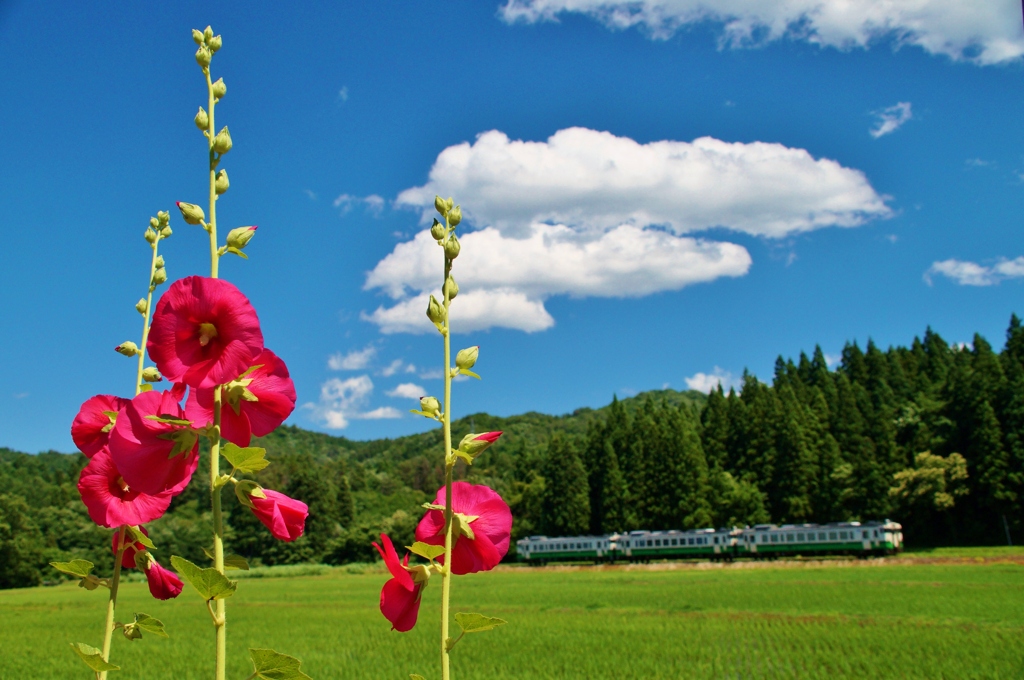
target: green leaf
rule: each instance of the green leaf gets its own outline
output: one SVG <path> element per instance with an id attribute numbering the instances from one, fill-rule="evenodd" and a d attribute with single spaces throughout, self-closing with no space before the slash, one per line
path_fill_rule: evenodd
<path id="1" fill-rule="evenodd" d="M 92 670 L 96 672 L 120 670 L 119 666 L 113 665 L 104 660 L 100 650 L 83 643 L 71 643 L 71 647 Z"/>
<path id="2" fill-rule="evenodd" d="M 467 369 L 460 369 L 460 373 L 463 375 L 475 378 L 479 380 L 482 378 L 479 375 Z"/>
<path id="3" fill-rule="evenodd" d="M 152 383 L 141 383 L 139 386 L 140 393 L 148 392 L 154 389 Z"/>
<path id="4" fill-rule="evenodd" d="M 235 247 L 229 246 L 225 251 L 236 255 L 244 259 L 248 259 L 247 255 L 245 255 L 242 251 Z"/>
<path id="5" fill-rule="evenodd" d="M 254 666 L 256 677 L 265 680 L 311 680 L 310 676 L 300 670 L 301 663 L 297 658 L 279 653 L 269 649 L 250 649 L 250 656 Z"/>
<path id="6" fill-rule="evenodd" d="M 460 450 L 454 450 L 453 452 L 455 456 L 463 459 L 468 465 L 472 465 L 474 459 L 472 455 L 464 451 Z"/>
<path id="7" fill-rule="evenodd" d="M 79 586 L 89 591 L 96 590 L 99 586 L 109 587 L 109 581 L 106 579 L 100 579 L 95 576 L 90 574 L 82 578 L 79 583 Z"/>
<path id="8" fill-rule="evenodd" d="M 417 541 L 411 546 L 405 546 L 411 552 L 432 561 L 437 557 L 444 554 L 445 550 L 444 546 L 432 545 Z"/>
<path id="9" fill-rule="evenodd" d="M 454 647 L 458 641 L 456 638 L 448 637 L 445 642 L 445 648 L 447 652 L 450 652 Z"/>
<path id="10" fill-rule="evenodd" d="M 410 674 L 410 680 L 424 680 L 426 679 L 422 676 L 417 674 Z"/>
<path id="11" fill-rule="evenodd" d="M 152 617 L 144 613 L 135 613 L 135 624 L 136 628 L 165 638 L 169 637 L 165 630 L 164 625 L 160 620 Z"/>
<path id="12" fill-rule="evenodd" d="M 89 575 L 94 566 L 91 561 L 80 559 L 75 559 L 69 562 L 51 562 L 50 565 L 59 571 L 68 575 L 80 578 L 84 578 Z"/>
<path id="13" fill-rule="evenodd" d="M 506 621 L 499 618 L 489 617 L 474 613 L 456 613 L 455 616 L 456 621 L 465 633 L 469 633 L 486 631 L 507 623 Z"/>
<path id="14" fill-rule="evenodd" d="M 251 473 L 259 471 L 267 467 L 270 463 L 265 459 L 266 451 L 264 448 L 256 447 L 250 447 L 242 448 L 232 443 L 228 442 L 221 448 L 221 453 L 232 465 L 238 472 L 245 473 Z"/>
<path id="15" fill-rule="evenodd" d="M 249 565 L 245 558 L 235 554 L 230 554 L 224 557 L 224 566 L 226 570 L 249 570 Z M 203 550 L 206 555 L 212 562 L 215 558 L 211 551 L 204 547 Z"/>
<path id="16" fill-rule="evenodd" d="M 184 427 L 191 426 L 191 421 L 174 417 L 167 414 L 163 414 L 159 415 L 149 415 L 144 418 L 151 420 L 161 423 L 175 425 Z"/>
<path id="17" fill-rule="evenodd" d="M 189 582 L 205 600 L 214 600 L 225 599 L 234 594 L 238 583 L 228 579 L 213 568 L 203 569 L 185 559 L 178 556 L 171 556 L 171 563 L 176 572 L 183 578 Z"/>
<path id="18" fill-rule="evenodd" d="M 140 543 L 147 548 L 154 550 L 157 549 L 155 545 L 141 530 L 138 526 L 127 526 L 127 532 L 131 540 Z"/>

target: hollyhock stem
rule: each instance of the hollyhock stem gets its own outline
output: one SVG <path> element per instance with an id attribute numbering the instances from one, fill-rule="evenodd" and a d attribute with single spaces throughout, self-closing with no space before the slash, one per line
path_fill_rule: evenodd
<path id="1" fill-rule="evenodd" d="M 216 216 L 216 170 L 218 162 L 214 148 L 215 127 L 214 118 L 215 100 L 209 66 L 203 69 L 208 89 L 208 96 L 209 120 L 207 132 L 209 151 L 209 220 L 206 227 L 210 237 L 211 271 L 211 278 L 218 278 L 219 266 L 219 259 L 217 241 Z"/>
<path id="2" fill-rule="evenodd" d="M 143 370 L 147 344 L 150 328 L 151 313 L 153 293 L 154 289 L 153 280 L 157 267 L 158 247 L 161 237 L 158 231 L 157 235 L 152 245 L 152 256 L 151 265 L 146 302 L 140 348 L 138 354 L 138 363 L 134 394 L 138 396 L 141 390 Z"/>
<path id="3" fill-rule="evenodd" d="M 109 655 L 114 627 L 114 616 L 123 556 L 125 546 L 126 526 L 122 525 L 119 530 L 118 541 L 118 549 L 115 555 L 114 569 L 111 583 L 106 615 L 102 656 L 103 660 L 109 662 Z M 106 680 L 108 672 L 102 671 L 99 675 L 99 680 Z"/>
<path id="4" fill-rule="evenodd" d="M 444 565 L 442 573 L 442 623 L 441 630 L 442 680 L 449 680 L 450 676 L 448 640 L 449 636 L 449 612 L 453 539 L 452 483 L 454 460 L 452 453 L 451 422 L 451 369 L 450 318 L 449 309 L 450 305 L 449 286 L 443 285 L 443 299 L 445 323 L 443 335 L 444 345 L 444 401 L 443 424 L 445 460 L 445 508 L 444 512 L 445 542 Z M 450 273 L 452 262 L 446 255 L 443 281 L 447 282 Z M 449 220 L 446 215 L 446 228 Z"/>

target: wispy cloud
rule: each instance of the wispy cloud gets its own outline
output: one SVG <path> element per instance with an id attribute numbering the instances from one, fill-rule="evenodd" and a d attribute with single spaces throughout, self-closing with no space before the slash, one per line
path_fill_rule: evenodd
<path id="1" fill-rule="evenodd" d="M 381 407 L 368 411 L 364 410 L 367 402 L 374 389 L 373 382 L 367 374 L 343 380 L 339 378 L 330 378 L 322 384 L 319 401 L 315 403 L 311 402 L 304 404 L 303 408 L 309 411 L 313 420 L 321 423 L 329 429 L 344 429 L 349 425 L 351 420 L 370 419 L 399 418 L 403 416 L 402 412 L 392 407 Z"/>
<path id="2" fill-rule="evenodd" d="M 709 373 L 697 372 L 692 376 L 684 379 L 688 389 L 708 393 L 720 384 L 726 392 L 730 387 L 738 387 L 741 381 L 730 372 L 724 370 L 716 365 L 713 371 Z"/>
<path id="3" fill-rule="evenodd" d="M 344 355 L 337 353 L 329 357 L 328 362 L 328 368 L 332 370 L 361 370 L 367 367 L 376 354 L 376 348 L 372 345 L 360 350 L 353 350 Z"/>
<path id="4" fill-rule="evenodd" d="M 428 393 L 425 388 L 414 383 L 402 383 L 386 393 L 388 396 L 402 398 L 418 399 Z"/>
<path id="5" fill-rule="evenodd" d="M 339 89 L 337 97 L 338 101 L 343 103 L 348 101 L 349 97 L 349 90 L 347 86 L 344 86 Z"/>
<path id="6" fill-rule="evenodd" d="M 334 207 L 339 208 L 342 215 L 346 214 L 354 208 L 358 206 L 363 206 L 365 211 L 375 216 L 379 216 L 386 204 L 385 199 L 379 195 L 373 194 L 364 197 L 343 193 L 336 198 L 333 202 Z"/>
<path id="7" fill-rule="evenodd" d="M 307 188 L 303 190 L 304 192 L 310 200 L 315 201 L 317 200 L 317 194 L 313 191 L 312 190 Z"/>
<path id="8" fill-rule="evenodd" d="M 873 112 L 877 119 L 874 127 L 869 132 L 872 137 L 877 139 L 882 136 L 892 133 L 913 117 L 910 102 L 899 102 L 897 104 L 878 111 Z"/>
<path id="9" fill-rule="evenodd" d="M 400 372 L 409 373 L 415 373 L 416 369 L 415 365 L 407 364 L 401 359 L 394 359 L 388 366 L 381 370 L 381 375 L 385 377 L 390 377 Z"/>
<path id="10" fill-rule="evenodd" d="M 960 285 L 977 286 L 988 286 L 995 285 L 1004 280 L 1024 277 L 1024 255 L 1013 259 L 1000 258 L 991 265 L 984 265 L 973 262 L 954 259 L 934 262 L 922 277 L 929 286 L 933 285 L 933 277 L 939 275 L 949 278 Z"/>

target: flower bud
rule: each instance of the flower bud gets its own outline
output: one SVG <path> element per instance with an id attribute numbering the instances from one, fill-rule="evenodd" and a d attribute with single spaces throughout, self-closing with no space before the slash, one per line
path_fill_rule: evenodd
<path id="1" fill-rule="evenodd" d="M 158 255 L 155 260 L 155 269 L 165 268 L 165 263 L 164 259 L 162 255 Z"/>
<path id="2" fill-rule="evenodd" d="M 475 364 L 478 358 L 479 352 L 479 346 L 475 346 L 463 349 L 458 352 L 456 358 L 456 366 L 460 369 L 471 369 Z"/>
<path id="3" fill-rule="evenodd" d="M 430 396 L 425 396 L 420 398 L 420 410 L 425 413 L 431 416 L 436 416 L 440 411 L 440 404 L 437 398 Z"/>
<path id="4" fill-rule="evenodd" d="M 225 82 L 224 84 L 223 78 L 220 78 L 212 84 L 212 90 L 213 96 L 217 99 L 223 98 L 226 93 L 227 88 Z"/>
<path id="5" fill-rule="evenodd" d="M 168 226 L 164 226 L 160 231 L 160 237 L 166 239 L 172 235 L 172 229 Z"/>
<path id="6" fill-rule="evenodd" d="M 149 221 L 149 226 L 155 229 L 157 229 L 160 225 L 159 221 L 155 217 L 151 217 Z"/>
<path id="7" fill-rule="evenodd" d="M 165 211 L 158 211 L 157 215 L 157 219 L 160 225 L 165 225 L 169 224 L 169 212 Z"/>
<path id="8" fill-rule="evenodd" d="M 503 433 L 502 431 L 495 431 L 478 434 L 467 434 L 460 443 L 458 449 L 463 452 L 474 458 L 480 455 L 485 450 L 495 443 Z"/>
<path id="9" fill-rule="evenodd" d="M 427 312 L 426 312 L 429 319 L 436 325 L 441 325 L 444 320 L 444 312 L 442 307 L 433 295 L 430 295 Z"/>
<path id="10" fill-rule="evenodd" d="M 136 303 L 135 308 L 140 314 L 145 315 L 148 310 L 148 304 L 146 299 L 142 298 Z"/>
<path id="11" fill-rule="evenodd" d="M 126 341 L 115 347 L 115 351 L 127 357 L 135 357 L 138 353 L 138 347 L 133 341 Z"/>
<path id="12" fill-rule="evenodd" d="M 213 144 L 213 150 L 219 154 L 224 154 L 231 150 L 232 146 L 232 142 L 230 134 L 226 126 L 214 137 Z"/>
<path id="13" fill-rule="evenodd" d="M 222 169 L 217 172 L 215 180 L 215 190 L 217 195 L 221 195 L 227 191 L 230 185 L 228 176 L 226 170 Z"/>
<path id="14" fill-rule="evenodd" d="M 459 254 L 461 248 L 456 235 L 452 233 L 446 242 L 444 248 L 446 257 L 450 260 L 454 260 Z"/>
<path id="15" fill-rule="evenodd" d="M 446 227 L 442 224 L 435 218 L 432 226 L 430 230 L 431 237 L 440 242 L 444 237 L 446 233 Z"/>
<path id="16" fill-rule="evenodd" d="M 211 38 L 206 42 L 211 52 L 214 53 L 221 49 L 222 45 L 222 35 L 216 35 Z"/>
<path id="17" fill-rule="evenodd" d="M 151 228 L 147 228 L 145 232 L 145 240 L 151 244 L 156 242 L 157 238 L 157 232 Z"/>
<path id="18" fill-rule="evenodd" d="M 195 43 L 201 45 L 204 41 L 204 36 L 202 32 L 196 29 L 192 29 L 192 37 Z"/>
<path id="19" fill-rule="evenodd" d="M 157 368 L 151 366 L 143 369 L 142 376 L 143 380 L 147 382 L 160 382 L 163 378 Z"/>
<path id="20" fill-rule="evenodd" d="M 447 211 L 447 205 L 445 200 L 438 195 L 435 195 L 435 208 L 441 215 L 445 215 Z"/>
<path id="21" fill-rule="evenodd" d="M 454 300 L 459 291 L 458 285 L 452 276 L 449 275 L 444 285 L 443 291 L 447 296 L 449 300 Z"/>
<path id="22" fill-rule="evenodd" d="M 155 270 L 152 281 L 152 285 L 156 286 L 164 283 L 167 279 L 167 273 L 165 268 L 160 268 Z"/>
<path id="23" fill-rule="evenodd" d="M 197 63 L 203 68 L 208 68 L 211 62 L 212 55 L 208 48 L 204 45 L 199 47 L 195 55 Z"/>
<path id="24" fill-rule="evenodd" d="M 204 36 L 204 40 L 208 42 L 212 38 L 214 34 L 211 26 L 209 24 L 204 30 L 203 34 Z"/>
<path id="25" fill-rule="evenodd" d="M 200 106 L 198 112 L 194 118 L 194 122 L 198 129 L 205 132 L 209 126 L 209 118 L 207 113 L 204 108 Z"/>
<path id="26" fill-rule="evenodd" d="M 205 221 L 205 214 L 202 208 L 197 205 L 184 202 L 175 202 L 180 211 L 185 222 L 191 225 L 199 225 Z"/>
<path id="27" fill-rule="evenodd" d="M 246 226 L 233 229 L 228 233 L 226 241 L 227 246 L 242 250 L 253 237 L 258 226 Z"/>
<path id="28" fill-rule="evenodd" d="M 455 206 L 448 214 L 448 218 L 450 226 L 454 227 L 458 225 L 461 221 L 461 210 L 460 206 Z"/>

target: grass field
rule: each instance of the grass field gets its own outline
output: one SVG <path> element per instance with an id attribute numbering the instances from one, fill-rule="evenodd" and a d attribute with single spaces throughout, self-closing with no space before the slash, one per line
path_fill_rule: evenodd
<path id="1" fill-rule="evenodd" d="M 875 562 L 745 564 L 722 568 L 705 565 L 654 565 L 620 568 L 509 568 L 457 579 L 453 591 L 454 611 L 475 611 L 508 619 L 507 627 L 465 638 L 454 651 L 453 677 L 459 680 L 495 678 L 1024 678 L 1024 559 L 1012 552 L 1007 558 L 978 562 L 979 554 L 954 554 L 947 563 Z M 246 647 L 272 647 L 303 659 L 303 669 L 318 680 L 367 678 L 404 680 L 410 671 L 437 678 L 438 584 L 426 588 L 418 627 L 408 634 L 393 633 L 376 608 L 384 573 L 359 574 L 340 567 L 322 574 L 244 580 L 229 603 L 229 679 L 248 676 Z M 76 640 L 99 646 L 105 594 L 66 586 L 0 592 L 0 678 L 58 679 L 91 677 L 66 644 Z M 164 620 L 171 639 L 115 640 L 113 660 L 125 669 L 111 678 L 210 678 L 213 640 L 209 615 L 189 586 L 175 602 L 152 601 L 143 583 L 126 583 L 119 609 L 122 619 L 139 610 Z"/>

